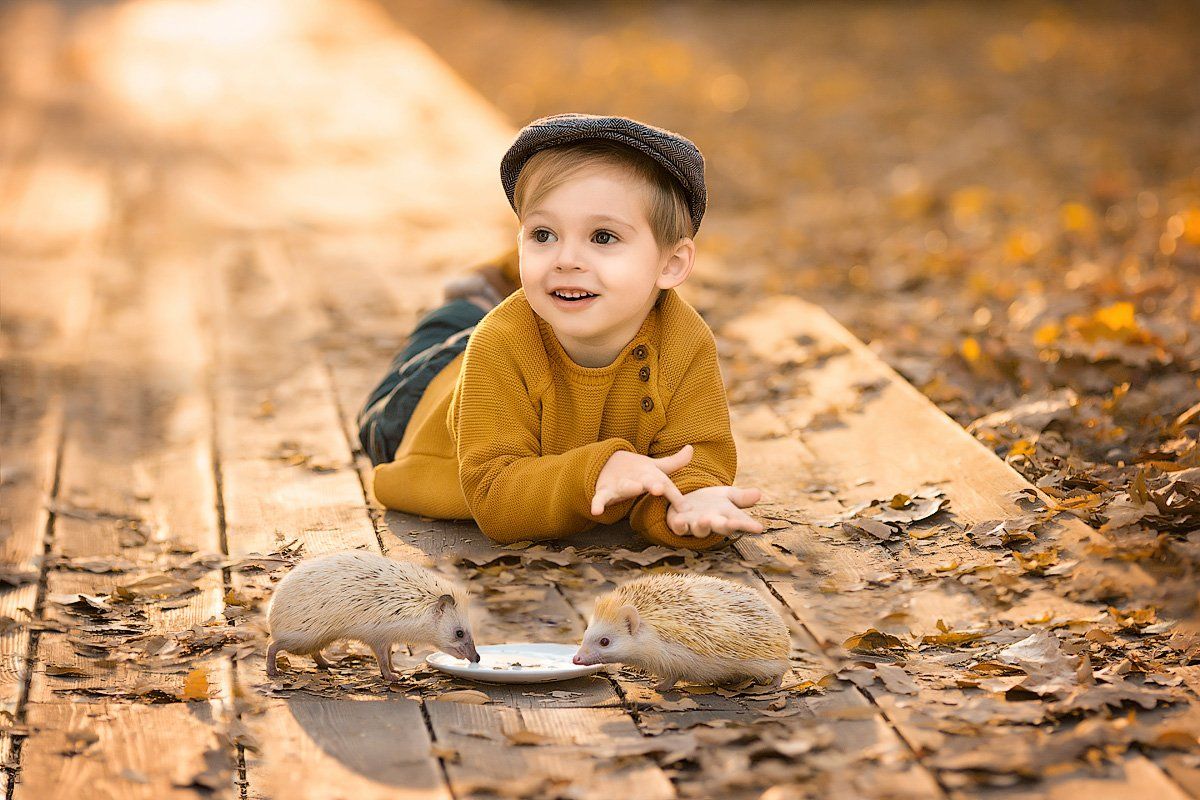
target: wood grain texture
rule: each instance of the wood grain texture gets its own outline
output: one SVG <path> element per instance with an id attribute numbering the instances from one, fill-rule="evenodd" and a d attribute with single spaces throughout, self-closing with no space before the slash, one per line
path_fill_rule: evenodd
<path id="1" fill-rule="evenodd" d="M 28 707 L 28 722 L 31 732 L 22 747 L 22 772 L 14 797 L 20 800 L 41 800 L 54 797 L 105 800 L 194 800 L 200 793 L 193 786 L 197 779 L 217 785 L 209 797 L 232 797 L 232 749 L 219 734 L 224 725 L 219 704 L 201 702 L 165 705 L 33 703 Z"/>
<path id="2" fill-rule="evenodd" d="M 548 780 L 547 795 L 570 787 L 570 795 L 587 798 L 615 797 L 667 798 L 676 796 L 670 782 L 658 767 L 642 756 L 606 762 L 590 756 L 590 748 L 606 743 L 641 739 L 636 727 L 625 711 L 614 709 L 517 709 L 443 702 L 426 704 L 438 745 L 456 751 L 457 757 L 445 765 L 456 796 L 510 782 L 521 783 L 544 777 Z M 536 735 L 541 743 L 535 746 L 511 747 L 509 737 L 522 736 L 524 731 Z"/>
<path id="3" fill-rule="evenodd" d="M 259 753 L 248 752 L 246 765 L 250 799 L 267 798 L 381 800 L 400 797 L 436 800 L 450 797 L 439 763 L 431 754 L 431 744 L 419 703 L 406 700 L 330 700 L 294 698 L 286 702 L 270 700 L 264 714 L 249 719 L 246 726 L 258 741 Z"/>

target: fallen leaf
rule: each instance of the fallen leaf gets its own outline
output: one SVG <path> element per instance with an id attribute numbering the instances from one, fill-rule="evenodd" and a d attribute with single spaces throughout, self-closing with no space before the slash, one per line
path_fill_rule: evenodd
<path id="1" fill-rule="evenodd" d="M 483 705 L 491 702 L 491 698 L 484 692 L 477 690 L 464 689 L 466 690 L 456 690 L 443 693 L 432 698 L 433 700 L 447 702 L 454 702 L 472 705 Z"/>
<path id="2" fill-rule="evenodd" d="M 843 647 L 852 652 L 872 654 L 881 653 L 890 655 L 892 650 L 903 650 L 908 649 L 907 645 L 897 637 L 880 631 L 873 627 L 864 632 L 850 637 L 843 642 Z"/>
<path id="3" fill-rule="evenodd" d="M 849 533 L 865 533 L 882 541 L 889 541 L 898 535 L 898 529 L 875 519 L 861 518 L 846 521 L 842 523 L 842 529 Z"/>
<path id="4" fill-rule="evenodd" d="M 208 700 L 209 685 L 207 669 L 203 668 L 198 668 L 190 671 L 187 675 L 181 695 L 181 699 L 186 700 Z"/>
<path id="5" fill-rule="evenodd" d="M 888 691 L 894 694 L 911 695 L 917 694 L 918 688 L 909 674 L 899 667 L 883 664 L 879 664 L 875 667 Z"/>
<path id="6" fill-rule="evenodd" d="M 506 732 L 505 736 L 510 743 L 519 746 L 539 746 L 555 744 L 569 744 L 573 742 L 569 741 L 563 741 L 526 729 L 522 729 L 511 733 Z"/>

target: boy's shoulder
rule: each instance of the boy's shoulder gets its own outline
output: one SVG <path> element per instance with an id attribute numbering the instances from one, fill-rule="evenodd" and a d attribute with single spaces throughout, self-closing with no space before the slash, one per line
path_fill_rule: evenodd
<path id="1" fill-rule="evenodd" d="M 548 365 L 536 317 L 524 294 L 524 290 L 519 288 L 486 314 L 471 334 L 468 344 L 468 351 L 483 349 L 489 351 L 489 360 L 504 358 L 516 362 L 525 368 L 547 369 Z"/>
<path id="2" fill-rule="evenodd" d="M 660 303 L 661 322 L 659 328 L 659 354 L 660 370 L 663 380 L 671 387 L 676 386 L 697 359 L 716 362 L 717 352 L 715 337 L 711 329 L 697 310 L 673 289 L 668 289 Z"/>

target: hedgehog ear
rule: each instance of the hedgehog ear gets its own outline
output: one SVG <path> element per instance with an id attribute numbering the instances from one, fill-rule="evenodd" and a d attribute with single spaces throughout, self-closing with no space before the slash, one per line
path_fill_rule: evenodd
<path id="1" fill-rule="evenodd" d="M 630 635 L 635 635 L 640 626 L 641 622 L 637 609 L 631 605 L 623 605 L 619 611 L 619 617 L 625 624 Z"/>
<path id="2" fill-rule="evenodd" d="M 443 594 L 438 599 L 435 608 L 435 612 L 440 616 L 449 607 L 454 606 L 456 603 L 454 597 L 450 594 Z"/>

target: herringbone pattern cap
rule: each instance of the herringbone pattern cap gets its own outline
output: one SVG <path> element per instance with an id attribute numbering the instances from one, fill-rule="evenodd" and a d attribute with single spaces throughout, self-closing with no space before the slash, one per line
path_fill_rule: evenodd
<path id="1" fill-rule="evenodd" d="M 501 161 L 501 180 L 510 204 L 515 209 L 514 197 L 517 180 L 521 170 L 530 157 L 540 150 L 586 139 L 609 139 L 628 145 L 649 156 L 662 165 L 682 186 L 688 200 L 694 235 L 698 229 L 706 208 L 707 196 L 704 174 L 704 158 L 695 144 L 682 135 L 624 117 L 600 116 L 576 113 L 568 113 L 544 117 L 530 123 L 521 130 Z"/>

